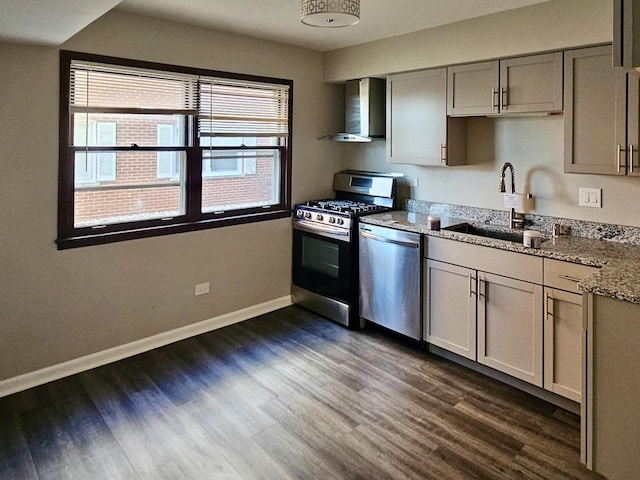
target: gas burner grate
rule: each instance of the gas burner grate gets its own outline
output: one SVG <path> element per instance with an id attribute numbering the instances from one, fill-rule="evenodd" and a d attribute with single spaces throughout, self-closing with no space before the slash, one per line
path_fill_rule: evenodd
<path id="1" fill-rule="evenodd" d="M 388 209 L 385 207 L 369 203 L 347 200 L 324 199 L 320 200 L 306 201 L 305 206 L 312 208 L 351 215 L 366 212 L 378 211 Z"/>

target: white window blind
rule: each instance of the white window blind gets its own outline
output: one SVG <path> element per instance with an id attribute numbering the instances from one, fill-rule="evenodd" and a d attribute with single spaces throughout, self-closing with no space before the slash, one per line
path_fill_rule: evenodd
<path id="1" fill-rule="evenodd" d="M 197 76 L 178 73 L 78 61 L 72 61 L 70 69 L 70 113 L 132 113 L 193 115 L 197 113 L 196 103 Z"/>
<path id="2" fill-rule="evenodd" d="M 287 137 L 289 133 L 288 115 L 289 105 L 289 86 L 280 84 L 269 84 L 246 81 L 217 78 L 200 78 L 200 93 L 198 111 L 198 129 L 200 137 Z"/>

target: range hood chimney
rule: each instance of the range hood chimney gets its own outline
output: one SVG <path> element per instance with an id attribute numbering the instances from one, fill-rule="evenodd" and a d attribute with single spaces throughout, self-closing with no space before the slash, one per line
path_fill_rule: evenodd
<path id="1" fill-rule="evenodd" d="M 346 81 L 346 92 L 345 132 L 325 136 L 320 138 L 343 142 L 358 142 L 362 143 L 385 139 L 386 125 L 386 81 L 382 79 L 370 78 L 355 80 Z"/>

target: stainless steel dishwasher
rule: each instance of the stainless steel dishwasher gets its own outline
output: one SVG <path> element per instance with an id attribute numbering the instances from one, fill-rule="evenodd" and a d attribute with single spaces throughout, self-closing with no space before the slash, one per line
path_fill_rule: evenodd
<path id="1" fill-rule="evenodd" d="M 417 340 L 421 340 L 421 235 L 394 229 L 366 224 L 359 224 L 359 267 L 360 313 L 362 318 Z"/>

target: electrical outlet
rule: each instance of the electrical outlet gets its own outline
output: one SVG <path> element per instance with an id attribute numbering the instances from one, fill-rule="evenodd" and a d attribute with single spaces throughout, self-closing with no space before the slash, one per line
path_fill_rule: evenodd
<path id="1" fill-rule="evenodd" d="M 205 295 L 206 294 L 210 293 L 210 285 L 209 281 L 204 283 L 198 284 L 195 285 L 195 296 Z"/>
<path id="2" fill-rule="evenodd" d="M 589 188 L 579 187 L 579 206 L 589 207 L 596 208 L 602 208 L 602 189 L 596 188 Z"/>

